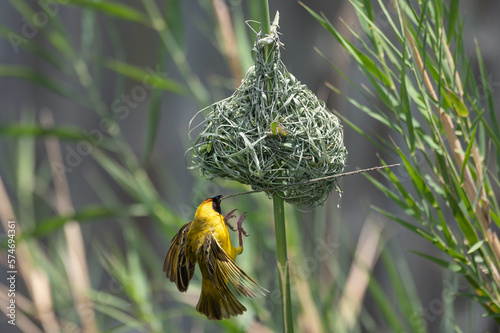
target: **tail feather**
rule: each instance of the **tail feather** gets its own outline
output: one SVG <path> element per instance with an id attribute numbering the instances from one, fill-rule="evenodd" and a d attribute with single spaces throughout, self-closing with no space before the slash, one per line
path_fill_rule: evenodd
<path id="1" fill-rule="evenodd" d="M 201 294 L 196 309 L 200 313 L 206 315 L 209 320 L 220 320 L 223 318 L 227 319 L 233 316 L 242 314 L 246 309 L 235 297 L 231 292 L 224 294 L 226 295 L 221 295 L 211 280 L 203 280 Z"/>

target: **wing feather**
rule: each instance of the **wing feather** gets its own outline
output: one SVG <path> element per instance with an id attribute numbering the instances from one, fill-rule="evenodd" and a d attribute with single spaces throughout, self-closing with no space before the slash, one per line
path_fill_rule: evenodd
<path id="1" fill-rule="evenodd" d="M 262 287 L 243 271 L 222 248 L 217 241 L 213 234 L 208 234 L 205 239 L 204 250 L 206 263 L 210 277 L 221 295 L 226 298 L 226 295 L 230 295 L 234 298 L 228 286 L 232 286 L 237 293 L 249 297 L 259 297 L 264 296 L 267 290 Z M 227 300 L 231 302 L 233 300 Z"/>
<path id="2" fill-rule="evenodd" d="M 165 258 L 163 266 L 163 271 L 170 280 L 175 283 L 179 291 L 184 292 L 188 289 L 189 283 L 194 273 L 195 266 L 195 262 L 189 259 L 185 254 L 186 244 L 186 235 L 190 228 L 192 221 L 183 226 L 180 230 L 174 237 Z"/>

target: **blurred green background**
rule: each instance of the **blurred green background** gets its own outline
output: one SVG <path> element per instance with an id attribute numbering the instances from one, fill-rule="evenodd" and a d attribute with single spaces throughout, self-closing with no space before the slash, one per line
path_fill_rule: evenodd
<path id="1" fill-rule="evenodd" d="M 215 323 L 196 313 L 194 307 L 199 297 L 200 275 L 198 270 L 188 292 L 182 295 L 161 271 L 164 256 L 176 231 L 193 217 L 195 209 L 205 198 L 249 189 L 229 181 L 206 181 L 190 168 L 188 130 L 189 121 L 201 109 L 231 94 L 252 62 L 250 52 L 259 20 L 256 1 L 96 1 L 84 0 L 38 1 L 11 0 L 0 2 L 0 141 L 1 217 L 5 234 L 8 219 L 17 219 L 17 242 L 16 327 L 7 323 L 7 236 L 1 252 L 0 332 L 265 332 L 282 331 L 271 200 L 262 193 L 223 201 L 223 213 L 237 208 L 240 213 L 247 211 L 245 249 L 237 263 L 271 293 L 263 299 L 240 299 L 249 310 L 242 316 Z M 301 212 L 287 205 L 287 228 L 296 332 L 491 332 L 499 330 L 493 319 L 481 317 L 485 310 L 470 297 L 460 297 L 455 294 L 475 294 L 465 279 L 410 251 L 414 250 L 439 257 L 441 251 L 371 208 L 375 205 L 397 216 L 405 216 L 393 201 L 386 198 L 362 175 L 341 179 L 342 195 L 333 192 L 325 204 L 313 211 Z M 388 138 L 388 129 L 324 85 L 328 82 L 353 99 L 364 98 L 316 52 L 315 47 L 359 86 L 367 83 L 348 53 L 301 5 L 292 1 L 270 1 L 271 17 L 279 9 L 283 60 L 289 71 L 327 103 L 328 107 L 357 125 L 358 131 L 344 124 L 346 146 L 349 153 L 347 171 L 380 165 L 379 156 L 389 164 L 401 162 L 397 156 L 375 145 L 358 133 Z M 481 49 L 495 102 L 499 104 L 500 70 L 497 59 L 500 52 L 498 41 L 500 2 L 485 0 L 460 4 L 461 17 L 465 17 L 463 40 L 467 56 L 476 64 L 474 38 Z M 348 28 L 359 29 L 357 17 L 350 2 L 303 1 L 316 12 L 321 12 L 344 34 L 356 43 Z M 403 185 L 412 184 L 405 167 L 393 169 Z M 390 36 L 390 28 L 382 11 L 377 11 L 379 28 Z M 380 174 L 371 175 L 382 182 L 387 182 Z M 472 64 L 476 78 L 480 70 Z"/>

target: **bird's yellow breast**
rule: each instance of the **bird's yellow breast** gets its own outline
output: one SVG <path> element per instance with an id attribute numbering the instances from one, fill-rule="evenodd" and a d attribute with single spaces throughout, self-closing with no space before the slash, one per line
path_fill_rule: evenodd
<path id="1" fill-rule="evenodd" d="M 234 260 L 236 256 L 236 249 L 231 244 L 229 232 L 224 220 L 224 217 L 213 209 L 211 199 L 207 199 L 198 207 L 192 224 L 187 236 L 190 243 L 188 246 L 191 251 L 198 253 L 202 249 L 207 233 L 212 233 L 224 251 Z"/>

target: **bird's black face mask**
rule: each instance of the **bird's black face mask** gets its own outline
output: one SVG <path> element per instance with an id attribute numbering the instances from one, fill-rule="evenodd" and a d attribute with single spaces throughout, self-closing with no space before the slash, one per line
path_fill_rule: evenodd
<path id="1" fill-rule="evenodd" d="M 212 198 L 213 203 L 212 204 L 213 208 L 217 213 L 222 214 L 221 211 L 220 203 L 222 195 L 218 195 L 218 196 Z"/>

